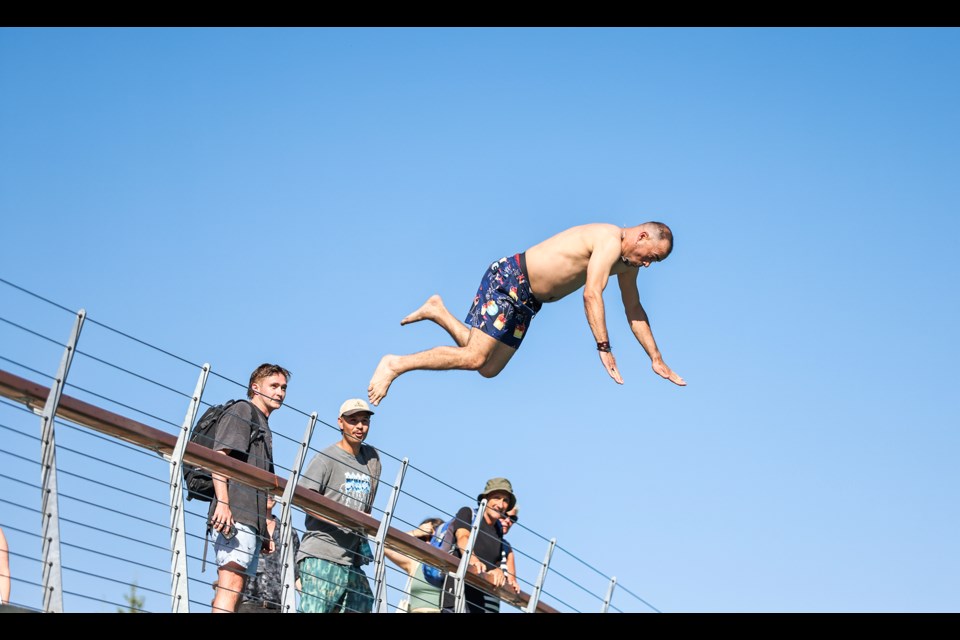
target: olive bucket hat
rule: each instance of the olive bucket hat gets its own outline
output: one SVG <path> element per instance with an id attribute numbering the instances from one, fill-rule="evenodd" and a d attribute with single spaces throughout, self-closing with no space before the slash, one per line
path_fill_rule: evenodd
<path id="1" fill-rule="evenodd" d="M 511 510 L 516 504 L 516 497 L 513 491 L 510 481 L 506 478 L 499 477 L 488 480 L 483 492 L 477 497 L 478 503 L 494 491 L 501 491 L 506 492 L 509 496 L 509 504 L 507 510 Z"/>

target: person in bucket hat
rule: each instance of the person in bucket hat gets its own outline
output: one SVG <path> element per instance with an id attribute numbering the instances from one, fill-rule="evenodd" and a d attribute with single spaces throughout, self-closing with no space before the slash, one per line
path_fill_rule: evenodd
<path id="1" fill-rule="evenodd" d="M 499 588 L 508 585 L 506 576 L 500 567 L 502 544 L 502 532 L 499 523 L 500 517 L 516 505 L 516 496 L 509 480 L 503 477 L 496 477 L 488 480 L 482 493 L 478 495 L 478 504 L 485 499 L 487 503 L 480 521 L 468 571 L 483 576 L 492 586 Z M 499 613 L 499 598 L 488 596 L 480 589 L 466 583 L 464 590 L 467 611 L 471 613 Z M 466 506 L 458 510 L 453 526 L 457 549 L 455 555 L 461 557 L 468 544 L 475 510 Z M 443 612 L 453 612 L 455 604 L 453 590 L 453 580 L 448 576 L 444 586 L 443 603 Z"/>
<path id="2" fill-rule="evenodd" d="M 516 505 L 516 499 L 510 481 L 506 478 L 499 477 L 488 480 L 482 493 L 477 498 L 478 503 L 495 491 L 502 491 L 508 494 L 508 498 L 509 502 L 507 508 L 503 513 L 511 510 Z"/>

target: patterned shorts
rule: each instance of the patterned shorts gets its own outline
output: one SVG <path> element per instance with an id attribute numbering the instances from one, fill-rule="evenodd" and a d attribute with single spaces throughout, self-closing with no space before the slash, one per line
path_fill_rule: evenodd
<path id="1" fill-rule="evenodd" d="M 338 564 L 316 558 L 305 558 L 298 563 L 302 589 L 298 610 L 302 613 L 371 613 L 373 604 L 373 595 L 367 576 L 361 569 L 351 566 Z"/>
<path id="2" fill-rule="evenodd" d="M 483 276 L 472 306 L 464 321 L 468 326 L 479 329 L 500 342 L 515 349 L 519 347 L 532 320 L 543 305 L 533 295 L 523 268 L 523 254 L 516 254 L 493 263 Z"/>

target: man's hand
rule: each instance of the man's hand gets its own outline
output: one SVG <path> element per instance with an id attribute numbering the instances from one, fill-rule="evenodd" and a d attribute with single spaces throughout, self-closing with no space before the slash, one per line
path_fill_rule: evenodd
<path id="1" fill-rule="evenodd" d="M 227 531 L 235 525 L 229 505 L 225 502 L 218 502 L 211 520 L 211 526 L 215 531 L 220 532 Z"/>
<path id="2" fill-rule="evenodd" d="M 507 582 L 507 578 L 499 567 L 496 567 L 486 572 L 485 579 L 498 588 L 505 585 Z"/>
<path id="3" fill-rule="evenodd" d="M 652 367 L 654 372 L 666 379 L 671 381 L 680 386 L 686 386 L 684 379 L 674 372 L 661 360 L 652 362 Z"/>
<path id="4" fill-rule="evenodd" d="M 604 368 L 611 378 L 619 384 L 623 384 L 623 380 L 617 368 L 615 359 L 612 353 L 607 351 L 598 351 L 599 355 Z"/>

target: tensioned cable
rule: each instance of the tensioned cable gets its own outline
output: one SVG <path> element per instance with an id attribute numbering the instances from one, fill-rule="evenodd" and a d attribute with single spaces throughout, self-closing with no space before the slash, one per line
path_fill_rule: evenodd
<path id="1" fill-rule="evenodd" d="M 199 368 L 198 364 L 112 327 L 88 316 L 87 320 L 110 331 L 190 365 Z M 77 352 L 99 362 L 188 398 L 190 395 L 79 350 Z M 16 289 L 74 315 L 75 311 L 1 278 L 1 282 Z M 4 318 L 0 318 L 3 322 L 62 347 L 66 347 L 63 343 Z M 471 501 L 472 497 L 420 468 L 410 464 L 410 467 L 422 473 L 428 478 L 439 484 L 459 493 Z M 178 427 L 179 425 L 81 388 L 81 390 L 142 414 Z M 577 561 L 606 579 L 610 579 L 606 575 L 566 549 L 558 546 L 562 550 Z M 3 360 L 48 378 L 52 377 L 1 355 Z M 241 387 L 247 386 L 211 370 L 211 374 Z M 622 589 L 648 606 L 655 610 L 657 609 L 621 585 Z M 394 460 L 401 460 L 389 452 L 378 449 L 380 453 Z M 305 416 L 310 415 L 290 405 L 285 405 L 290 409 Z M 545 537 L 521 525 L 525 530 L 546 541 Z M 332 429 L 337 428 L 324 421 L 318 421 Z M 434 505 L 421 501 L 422 503 L 440 511 Z M 557 571 L 552 572 L 570 580 Z M 415 497 L 401 490 L 404 495 Z M 283 434 L 277 433 L 281 437 L 288 437 Z"/>
<path id="2" fill-rule="evenodd" d="M 647 606 L 654 611 L 658 613 L 663 613 L 660 610 L 648 602 L 643 598 L 633 593 L 632 591 L 625 587 L 622 587 L 618 581 L 617 586 L 627 593 Z M 610 607 L 613 607 L 612 603 Z"/>
<path id="3" fill-rule="evenodd" d="M 188 399 L 192 398 L 192 395 L 178 390 L 141 375 L 87 353 L 78 349 L 77 348 L 76 354 L 84 356 L 133 376 L 180 395 Z"/>
<path id="4" fill-rule="evenodd" d="M 70 523 L 86 529 L 115 536 L 129 541 L 145 545 L 163 551 L 169 552 L 169 547 L 152 543 L 140 538 L 135 538 L 118 533 L 61 516 L 59 521 Z M 120 515 L 126 515 L 132 518 L 156 525 L 157 524 L 148 520 L 127 514 L 119 511 L 106 509 Z M 72 499 L 86 504 L 90 506 L 100 506 L 93 503 L 72 498 Z"/>
<path id="5" fill-rule="evenodd" d="M 59 472 L 65 475 L 73 477 L 117 491 L 158 505 L 168 506 L 168 503 L 141 495 L 116 486 L 74 473 L 64 469 L 60 469 Z M 161 481 L 144 473 L 96 458 L 93 459 L 140 476 L 157 482 Z M 74 450 L 68 450 L 74 453 L 80 453 Z M 61 492 L 61 496 L 66 495 Z M 165 481 L 164 484 L 169 484 Z"/>
<path id="6" fill-rule="evenodd" d="M 30 414 L 34 417 L 38 417 L 31 408 L 24 404 L 10 400 L 4 397 L 0 397 L 0 405 L 2 405 L 22 411 L 22 412 Z"/>
<path id="7" fill-rule="evenodd" d="M 24 331 L 38 337 L 64 348 L 66 347 L 66 345 L 54 339 L 9 320 L 0 317 L 0 321 L 4 322 Z"/>
<path id="8" fill-rule="evenodd" d="M 0 277 L 0 282 L 45 302 L 61 309 L 76 316 L 76 312 L 48 299 L 41 296 L 31 291 L 10 282 Z"/>
<path id="9" fill-rule="evenodd" d="M 99 578 L 106 581 L 126 586 L 134 586 L 134 583 L 121 580 L 82 570 L 67 566 L 63 566 L 63 570 L 81 574 L 90 577 Z M 64 590 L 64 595 L 70 595 L 79 597 L 116 606 L 124 606 L 119 603 L 100 598 L 96 598 L 75 592 Z M 137 589 L 153 593 L 159 595 L 169 597 L 169 592 L 160 591 L 139 585 L 135 585 Z"/>
<path id="10" fill-rule="evenodd" d="M 541 589 L 541 596 L 547 596 L 551 600 L 556 603 L 562 604 L 568 608 L 575 613 L 581 613 L 583 612 L 572 605 L 549 592 L 545 589 Z"/>
<path id="11" fill-rule="evenodd" d="M 39 534 L 6 524 L 3 524 L 5 531 L 12 531 L 34 537 L 35 538 L 41 538 L 41 534 Z M 11 549 L 10 553 L 13 554 L 14 553 Z M 3 502 L 8 502 L 10 501 L 3 500 Z"/>
<path id="12" fill-rule="evenodd" d="M 606 580 L 609 581 L 611 578 L 586 562 L 568 550 L 564 548 L 557 544 L 557 549 L 562 551 L 570 557 L 589 569 L 593 571 Z"/>
<path id="13" fill-rule="evenodd" d="M 66 470 L 62 470 L 63 474 L 75 477 L 109 488 L 125 493 L 134 497 L 140 498 L 159 505 L 165 505 L 165 502 L 144 497 L 139 494 L 124 490 L 114 486 L 76 474 Z M 159 482 L 165 482 L 146 474 L 108 461 L 98 457 L 87 456 L 90 458 L 111 466 L 125 470 Z M 558 570 L 553 569 L 552 572 L 576 586 L 590 595 L 595 597 L 599 600 L 601 598 L 590 592 Z M 96 506 L 115 513 L 123 513 L 123 515 L 130 515 L 125 513 L 104 507 L 101 505 L 77 498 L 68 494 L 62 494 L 65 498 L 69 498 L 92 506 Z M 27 462 L 36 463 L 32 459 L 17 455 L 10 452 L 5 452 L 9 455 L 19 458 Z M 61 445 L 59 448 L 79 455 L 86 455 L 81 452 Z M 642 599 L 631 593 L 636 598 L 641 601 L 653 610 L 657 611 L 657 609 Z M 589 568 L 597 571 L 568 552 L 567 553 Z M 129 516 L 155 525 L 157 524 L 141 518 L 133 516 Z M 108 441 L 112 440 L 96 434 L 89 434 Z M 7 476 L 1 476 L 21 482 L 21 480 Z M 135 451 L 140 449 L 136 447 L 128 447 Z M 399 519 L 406 524 L 413 524 L 401 519 Z M 318 452 L 318 454 L 327 455 L 322 452 Z M 205 519 L 205 516 L 197 516 Z M 527 558 L 533 559 L 524 554 Z M 84 429 L 80 431 L 86 432 Z"/>
<path id="14" fill-rule="evenodd" d="M 79 390 L 112 403 L 153 419 L 167 424 L 179 428 L 181 425 L 141 410 L 90 390 L 68 382 L 67 387 Z"/>
<path id="15" fill-rule="evenodd" d="M 87 316 L 86 321 L 97 325 L 143 345 L 158 351 L 192 366 L 199 368 L 201 366 L 186 359 L 123 332 Z M 67 312 L 75 316 L 77 312 L 4 279 L 0 277 L 0 282 Z"/>
<path id="16" fill-rule="evenodd" d="M 22 436 L 36 441 L 40 441 L 40 436 L 24 432 L 15 427 L 0 423 L 0 428 L 7 430 Z"/>
<path id="17" fill-rule="evenodd" d="M 4 498 L 0 498 L 0 502 L 2 502 L 11 506 L 15 506 L 37 515 L 41 514 L 41 511 L 38 509 L 27 507 L 15 501 L 11 501 Z M 2 476 L 11 479 L 16 480 L 24 484 L 28 484 L 28 486 L 32 486 L 27 483 L 14 478 L 9 478 L 9 476 Z M 36 485 L 32 487 L 39 489 Z M 22 532 L 27 533 L 26 530 Z M 35 533 L 30 535 L 36 535 Z"/>
<path id="18" fill-rule="evenodd" d="M 65 428 L 69 428 L 79 434 L 87 437 L 96 439 L 139 455 L 147 456 L 153 458 L 153 451 L 126 442 L 91 430 L 75 423 L 65 418 L 58 418 L 57 423 Z M 168 484 L 168 480 L 162 480 L 161 482 Z"/>
<path id="19" fill-rule="evenodd" d="M 144 523 L 168 529 L 170 528 L 166 525 L 159 524 L 143 517 L 133 515 L 126 512 L 106 507 L 98 503 L 78 498 L 61 492 L 58 496 L 89 506 L 99 508 L 105 511 Z M 154 544 L 146 541 L 141 538 L 135 538 L 127 536 L 91 525 L 65 518 L 61 516 L 60 520 L 63 522 L 69 522 L 92 530 L 117 536 L 134 542 L 138 542 L 159 549 L 169 551 L 169 547 Z"/>
<path id="20" fill-rule="evenodd" d="M 174 354 L 132 336 L 93 319 L 88 316 L 87 320 L 137 342 L 196 367 L 201 366 Z M 79 350 L 75 352 L 84 355 L 104 364 L 120 370 L 179 394 L 187 398 L 192 396 L 144 377 Z M 66 307 L 62 306 L 32 292 L 0 278 L 0 281 L 37 298 L 69 312 L 74 313 Z M 414 467 L 429 478 L 450 489 L 459 492 L 469 499 L 469 495 L 418 468 Z M 211 369 L 210 374 L 237 385 L 246 388 L 244 384 L 216 372 Z M 65 345 L 40 334 L 38 336 L 65 347 Z M 288 405 L 284 405 L 306 416 L 311 415 Z M 36 333 L 11 321 L 10 323 L 31 333 Z M 398 461 L 402 459 L 384 451 L 383 453 Z M 321 420 L 317 421 L 333 429 L 337 428 Z"/>
<path id="21" fill-rule="evenodd" d="M 103 434 L 89 430 L 80 425 L 76 425 L 69 421 L 58 419 L 57 423 L 81 435 L 98 440 L 140 455 L 151 457 L 152 452 L 141 447 L 124 442 Z M 167 485 L 169 480 L 157 480 Z M 67 450 L 85 455 L 81 452 L 71 449 Z M 63 445 L 58 445 L 58 449 L 62 448 L 67 449 Z M 117 465 L 108 462 L 107 464 Z"/>
<path id="22" fill-rule="evenodd" d="M 142 345 L 150 348 L 197 368 L 201 368 L 202 366 L 156 346 L 134 337 L 98 321 L 88 316 L 87 321 L 102 327 L 136 342 Z"/>
<path id="23" fill-rule="evenodd" d="M 13 360 L 4 356 L 0 356 L 0 360 L 1 359 L 22 368 L 51 380 L 55 379 L 54 377 L 46 373 L 32 368 L 19 362 Z"/>
<path id="24" fill-rule="evenodd" d="M 167 575 L 171 573 L 169 569 L 164 569 L 156 567 L 134 560 L 124 557 L 70 543 L 65 541 L 61 541 L 61 545 L 67 547 L 91 553 L 95 555 L 113 559 L 120 561 L 126 564 L 130 564 L 134 565 Z"/>
<path id="25" fill-rule="evenodd" d="M 551 569 L 551 573 L 556 575 L 561 578 L 565 580 L 579 589 L 598 600 L 602 600 L 602 597 L 596 594 L 592 593 L 583 586 L 578 582 L 572 579 L 563 573 L 555 569 Z"/>
<path id="26" fill-rule="evenodd" d="M 40 466 L 40 462 L 34 459 L 30 458 L 11 452 L 2 449 L 2 453 L 17 458 L 21 460 L 35 465 Z M 11 480 L 27 484 L 26 482 L 19 478 L 10 477 L 0 473 L 0 477 L 5 477 Z"/>

